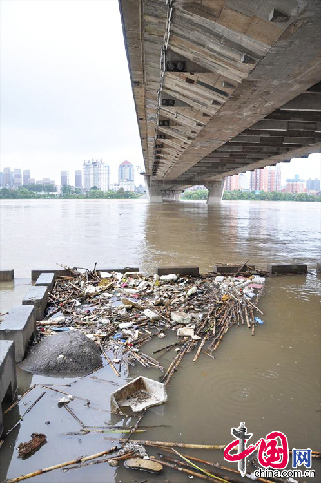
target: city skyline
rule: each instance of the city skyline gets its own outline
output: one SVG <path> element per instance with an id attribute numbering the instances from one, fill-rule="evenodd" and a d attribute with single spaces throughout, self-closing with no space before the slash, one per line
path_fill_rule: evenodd
<path id="1" fill-rule="evenodd" d="M 317 153 L 309 155 L 309 158 L 295 158 L 288 162 L 278 163 L 281 169 L 281 185 L 285 186 L 287 178 L 294 178 L 297 173 L 303 180 L 314 179 L 321 179 L 321 154 Z M 54 181 L 58 187 L 61 183 L 61 171 L 68 171 L 69 175 L 70 185 L 74 185 L 75 171 L 83 171 L 83 161 L 78 161 L 74 166 L 74 167 L 66 169 L 66 165 L 59 171 L 55 170 L 54 173 L 48 166 L 44 166 L 34 169 L 24 164 L 25 168 L 15 165 L 5 165 L 2 162 L 0 172 L 9 167 L 13 171 L 16 169 L 21 169 L 21 171 L 29 170 L 32 174 L 32 178 L 35 179 L 40 180 L 44 178 L 49 178 Z M 110 184 L 119 184 L 119 166 L 130 157 L 128 157 L 117 163 L 114 161 L 103 163 L 108 165 L 110 169 Z M 130 161 L 136 174 L 134 180 L 136 185 L 144 184 L 144 179 L 138 172 L 137 167 L 139 167 L 143 170 L 144 168 L 140 166 L 136 166 L 134 162 Z M 246 171 L 247 177 L 251 176 L 250 171 Z M 36 172 L 41 174 L 35 175 Z"/>

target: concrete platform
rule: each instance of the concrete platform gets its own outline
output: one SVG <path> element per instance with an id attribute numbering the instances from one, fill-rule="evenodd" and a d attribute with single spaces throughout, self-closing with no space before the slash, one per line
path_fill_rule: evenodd
<path id="1" fill-rule="evenodd" d="M 282 264 L 278 265 L 269 265 L 268 268 L 271 274 L 306 274 L 307 272 L 307 265 L 305 264 Z"/>
<path id="2" fill-rule="evenodd" d="M 12 281 L 14 278 L 14 271 L 13 269 L 11 270 L 0 270 L 0 282 L 3 281 Z"/>
<path id="3" fill-rule="evenodd" d="M 52 290 L 55 280 L 55 274 L 52 272 L 48 272 L 50 273 L 41 273 L 35 283 L 35 286 L 47 286 L 49 291 Z"/>
<path id="4" fill-rule="evenodd" d="M 12 403 L 15 398 L 17 393 L 17 380 L 16 376 L 15 355 L 15 347 L 14 342 L 10 341 L 0 341 L 0 438 L 3 431 L 3 424 L 2 403 L 5 399 L 9 399 Z"/>
<path id="5" fill-rule="evenodd" d="M 31 278 L 32 282 L 36 282 L 39 277 L 42 273 L 54 273 L 55 277 L 55 278 L 60 275 L 61 276 L 70 276 L 71 274 L 72 273 L 68 270 L 64 269 L 35 269 L 31 271 Z"/>
<path id="6" fill-rule="evenodd" d="M 126 267 L 122 268 L 96 268 L 96 271 L 103 272 L 118 272 L 122 273 L 131 272 L 139 272 L 139 268 L 137 267 Z"/>
<path id="7" fill-rule="evenodd" d="M 35 309 L 35 320 L 42 320 L 46 309 L 48 297 L 48 287 L 44 286 L 32 286 L 29 290 L 25 296 L 22 301 L 22 305 L 34 305 Z"/>
<path id="8" fill-rule="evenodd" d="M 184 275 L 199 276 L 199 267 L 193 266 L 182 266 L 180 267 L 158 267 L 157 269 L 157 273 L 159 276 L 171 274 L 175 274 L 179 275 L 184 276 Z"/>
<path id="9" fill-rule="evenodd" d="M 33 305 L 25 305 L 13 307 L 5 317 L 0 325 L 0 341 L 13 341 L 15 344 L 15 358 L 16 362 L 20 362 L 23 358 L 30 339 L 35 331 L 35 310 Z"/>
<path id="10" fill-rule="evenodd" d="M 213 269 L 214 272 L 217 273 L 224 275 L 225 274 L 233 274 L 247 272 L 250 270 L 255 270 L 255 266 L 254 265 L 250 265 L 244 264 L 246 265 L 215 265 Z"/>

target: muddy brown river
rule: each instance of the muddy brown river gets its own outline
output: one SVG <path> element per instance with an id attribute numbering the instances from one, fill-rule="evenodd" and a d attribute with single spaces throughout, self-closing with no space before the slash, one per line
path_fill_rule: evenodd
<path id="1" fill-rule="evenodd" d="M 168 386 L 168 403 L 149 410 L 142 423 L 147 426 L 155 426 L 134 438 L 191 443 L 227 444 L 232 441 L 231 428 L 245 422 L 253 443 L 273 431 L 281 431 L 287 436 L 290 448 L 310 448 L 320 451 L 320 397 L 321 363 L 320 359 L 321 325 L 320 306 L 321 278 L 315 271 L 316 263 L 321 261 L 320 252 L 321 219 L 319 203 L 226 201 L 218 207 L 210 208 L 203 202 L 187 202 L 176 204 L 150 205 L 144 200 L 2 200 L 0 208 L 1 236 L 1 268 L 15 268 L 15 283 L 0 283 L 1 313 L 20 301 L 30 285 L 30 271 L 34 268 L 55 268 L 57 263 L 93 269 L 95 261 L 102 267 L 139 266 L 142 271 L 151 272 L 159 265 L 198 265 L 203 273 L 212 270 L 214 263 L 243 263 L 247 261 L 264 269 L 268 263 L 308 263 L 308 276 L 281 276 L 268 278 L 259 305 L 264 314 L 264 324 L 258 327 L 254 338 L 245 327 L 231 329 L 217 351 L 214 360 L 204 354 L 193 364 L 191 354 L 185 358 Z M 38 405 L 36 412 L 31 411 L 6 440 L 0 451 L 0 481 L 78 457 L 101 451 L 110 445 L 110 434 L 64 435 L 79 428 L 71 417 L 67 424 L 56 414 L 57 394 L 48 390 Z M 98 379 L 59 379 L 30 375 L 19 370 L 19 389 L 22 394 L 32 384 L 42 382 L 58 385 L 73 383 L 67 390 L 79 395 L 90 394 L 95 404 L 107 412 L 93 411 L 86 413 L 83 405 L 75 401 L 73 409 L 79 417 L 98 425 L 107 420 L 115 424 L 121 421 L 108 413 L 110 391 L 119 383 L 107 366 L 97 373 Z M 122 464 L 116 470 L 105 463 L 68 471 L 58 470 L 29 480 L 43 482 L 88 482 L 187 482 L 189 477 L 167 468 L 160 477 L 125 469 Z M 49 442 L 28 460 L 17 459 L 17 446 L 30 438 L 31 432 L 44 432 Z M 184 450 L 189 454 L 224 464 L 223 454 L 216 451 Z M 135 367 L 131 373 L 158 378 L 156 371 Z M 42 393 L 39 387 L 25 399 L 26 408 Z M 313 460 L 312 467 L 318 474 L 308 481 L 320 481 L 320 461 Z M 170 351 L 160 359 L 167 369 L 174 356 Z M 19 414 L 17 409 L 6 421 L 7 429 L 15 423 Z M 171 342 L 170 338 L 157 341 L 159 348 Z M 150 355 L 156 346 L 146 345 L 143 350 Z M 292 468 L 291 457 L 288 468 Z"/>

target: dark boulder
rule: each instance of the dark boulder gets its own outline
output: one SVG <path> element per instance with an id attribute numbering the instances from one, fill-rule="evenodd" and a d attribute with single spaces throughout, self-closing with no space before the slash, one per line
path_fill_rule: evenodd
<path id="1" fill-rule="evenodd" d="M 77 331 L 70 331 L 48 336 L 36 345 L 31 348 L 27 356 L 20 365 L 23 370 L 37 374 L 71 373 L 78 374 L 89 374 L 102 365 L 101 355 L 98 346 L 81 332 Z"/>

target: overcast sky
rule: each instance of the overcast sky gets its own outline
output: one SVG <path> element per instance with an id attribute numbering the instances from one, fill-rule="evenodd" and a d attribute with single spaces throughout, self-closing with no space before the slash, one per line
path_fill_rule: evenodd
<path id="1" fill-rule="evenodd" d="M 82 169 L 83 160 L 100 159 L 111 166 L 112 182 L 116 182 L 118 164 L 127 159 L 136 166 L 144 166 L 124 46 L 117 0 L 1 0 L 1 169 L 8 166 L 12 168 L 30 169 L 32 178 L 50 177 L 60 184 L 60 170 L 70 170 L 70 183 L 73 184 L 74 169 Z M 284 164 L 283 179 L 299 174 L 303 179 L 320 177 L 321 155 L 314 155 L 308 159 Z M 142 179 L 136 174 L 136 185 Z"/>

